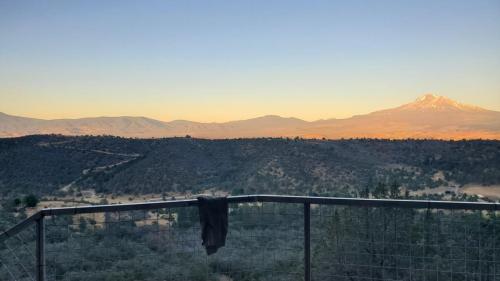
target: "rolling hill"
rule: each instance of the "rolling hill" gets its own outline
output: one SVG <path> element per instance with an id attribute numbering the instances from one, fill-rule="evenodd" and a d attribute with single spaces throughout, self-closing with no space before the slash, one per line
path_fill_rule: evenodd
<path id="1" fill-rule="evenodd" d="M 143 138 L 184 136 L 189 135 L 200 138 L 218 139 L 231 138 L 278 137 L 327 138 L 331 139 L 367 137 L 372 138 L 386 138 L 401 139 L 406 138 L 467 139 L 500 139 L 500 112 L 463 104 L 445 97 L 428 94 L 421 97 L 413 102 L 394 108 L 377 111 L 344 119 L 332 119 L 309 122 L 295 118 L 284 118 L 279 116 L 271 115 L 251 119 L 219 123 L 203 123 L 184 120 L 177 120 L 165 122 L 143 117 L 100 117 L 90 118 L 45 120 L 14 116 L 0 113 L 0 137 L 13 137 L 37 134 L 89 135 L 107 135 Z"/>
<path id="2" fill-rule="evenodd" d="M 189 138 L 135 139 L 112 137 L 77 137 L 45 135 L 0 139 L 0 195 L 33 192 L 41 195 L 59 192 L 69 186 L 78 190 L 91 188 L 100 193 L 121 194 L 143 194 L 172 192 L 196 194 L 208 189 L 220 190 L 235 193 L 311 194 L 348 196 L 378 182 L 391 183 L 396 182 L 412 190 L 441 186 L 473 184 L 500 185 L 500 141 L 381 140 L 367 139 L 343 140 L 316 140 L 275 138 L 212 140 Z"/>

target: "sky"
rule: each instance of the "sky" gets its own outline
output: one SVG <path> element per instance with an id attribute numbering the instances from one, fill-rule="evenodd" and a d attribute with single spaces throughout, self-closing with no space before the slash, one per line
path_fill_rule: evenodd
<path id="1" fill-rule="evenodd" d="M 86 1 L 0 0 L 0 112 L 16 115 L 48 119 L 99 116 L 144 116 L 166 121 L 180 119 L 207 122 L 218 122 L 250 118 L 269 114 L 313 120 L 331 118 L 341 118 L 407 103 L 426 93 L 435 93 L 466 103 L 500 111 L 500 1 L 468 0 L 388 0 L 368 1 L 262 0 L 242 1 L 236 0 Z"/>

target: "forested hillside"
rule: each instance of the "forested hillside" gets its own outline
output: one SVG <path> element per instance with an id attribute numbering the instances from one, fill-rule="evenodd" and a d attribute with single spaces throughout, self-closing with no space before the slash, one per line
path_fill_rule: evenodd
<path id="1" fill-rule="evenodd" d="M 357 196 L 368 189 L 372 190 L 381 184 L 388 186 L 395 184 L 412 190 L 443 185 L 461 185 L 471 183 L 489 185 L 500 184 L 500 141 L 377 140 L 371 139 L 336 140 L 312 140 L 275 138 L 215 140 L 184 138 L 148 139 L 130 139 L 114 137 L 71 137 L 47 135 L 0 139 L 0 190 L 3 196 L 14 193 L 56 194 L 66 187 L 78 190 L 92 188 L 98 192 L 120 194 L 135 194 L 173 192 L 187 192 L 198 193 L 208 189 L 228 191 L 233 194 L 252 193 L 338 195 Z"/>
<path id="2" fill-rule="evenodd" d="M 37 202 L 37 195 L 41 196 L 41 208 L 58 197 L 63 201 L 70 195 L 90 189 L 106 195 L 98 198 L 119 197 L 142 200 L 144 196 L 132 196 L 153 193 L 160 194 L 198 193 L 210 190 L 222 190 L 233 194 L 254 193 L 331 195 L 385 198 L 412 198 L 419 197 L 400 192 L 454 185 L 474 184 L 495 185 L 500 184 L 500 141 L 460 141 L 406 140 L 396 141 L 365 139 L 347 140 L 259 139 L 207 140 L 189 138 L 149 139 L 128 139 L 113 137 L 68 137 L 51 135 L 26 137 L 0 140 L 0 189 L 2 193 L 0 213 L 0 231 L 10 227 L 30 214 Z M 303 252 L 303 208 L 302 204 L 231 204 L 227 244 L 216 254 L 207 258 L 202 248 L 198 213 L 196 207 L 189 207 L 84 215 L 46 217 L 47 275 L 56 280 L 245 280 L 302 280 Z M 311 259 L 313 276 L 319 280 L 343 279 L 398 280 L 414 275 L 419 280 L 471 280 L 475 277 L 490 280 L 495 269 L 495 254 L 490 250 L 498 242 L 498 218 L 495 212 L 448 210 L 423 210 L 400 208 L 360 208 L 352 206 L 315 206 L 311 211 Z M 17 266 L 9 259 L 0 270 L 0 279 L 8 279 L 10 272 L 5 270 Z M 10 248 L 21 240 L 10 239 L 11 247 L 0 245 L 0 256 L 8 256 Z M 33 232 L 26 230 L 22 237 L 29 237 L 28 248 L 34 245 Z M 22 260 L 31 260 L 29 250 L 18 250 Z M 478 197 L 450 197 L 454 200 L 474 200 Z"/>

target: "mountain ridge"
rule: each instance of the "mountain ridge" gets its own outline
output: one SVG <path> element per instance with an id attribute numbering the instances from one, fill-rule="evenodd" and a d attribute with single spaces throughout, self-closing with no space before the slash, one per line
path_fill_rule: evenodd
<path id="1" fill-rule="evenodd" d="M 283 117 L 276 115 L 267 115 L 249 119 L 231 121 L 219 123 L 215 122 L 207 123 L 184 120 L 162 121 L 141 116 L 93 117 L 70 119 L 58 119 L 48 120 L 10 115 L 0 112 L 0 137 L 14 137 L 36 134 L 87 135 L 110 135 L 143 138 L 185 136 L 190 135 L 194 137 L 218 139 L 225 138 L 280 137 L 325 138 L 335 139 L 368 137 L 373 138 L 427 138 L 450 139 L 477 138 L 500 139 L 500 112 L 461 103 L 445 97 L 431 94 L 426 94 L 409 103 L 397 107 L 385 109 L 341 119 L 325 119 L 313 121 L 307 121 L 293 117 Z"/>

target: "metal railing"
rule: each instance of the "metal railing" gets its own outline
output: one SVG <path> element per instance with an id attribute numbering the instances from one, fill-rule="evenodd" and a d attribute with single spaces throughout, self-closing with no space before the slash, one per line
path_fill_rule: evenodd
<path id="1" fill-rule="evenodd" d="M 96 272 L 113 268 L 109 274 L 118 274 L 120 270 L 127 271 L 126 262 L 132 262 L 130 255 L 137 261 L 147 262 L 146 266 L 158 265 L 154 261 L 164 259 L 170 268 L 163 273 L 162 280 L 198 280 L 182 270 L 191 262 L 201 271 L 200 280 L 311 280 L 500 280 L 500 261 L 496 258 L 500 255 L 497 214 L 500 205 L 495 203 L 344 198 L 263 195 L 228 196 L 230 207 L 230 231 L 227 245 L 213 258 L 206 257 L 200 247 L 199 230 L 197 226 L 196 199 L 139 203 L 43 209 L 1 234 L 0 262 L 4 277 L 14 280 L 96 280 Z M 79 260 L 79 255 L 88 255 L 94 247 L 114 249 L 113 241 L 124 240 L 113 254 L 105 257 L 98 254 Z M 139 273 L 134 279 L 154 280 Z M 120 253 L 127 250 L 127 245 L 134 247 L 134 253 Z M 14 247 L 6 242 L 11 239 L 19 244 Z M 97 263 L 85 263 L 93 258 Z M 106 235 L 112 237 L 111 242 L 106 240 Z M 28 230 L 28 237 L 20 234 Z M 245 255 L 244 259 L 235 255 Z"/>

